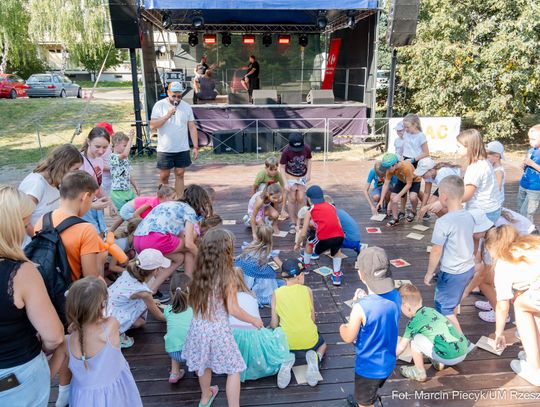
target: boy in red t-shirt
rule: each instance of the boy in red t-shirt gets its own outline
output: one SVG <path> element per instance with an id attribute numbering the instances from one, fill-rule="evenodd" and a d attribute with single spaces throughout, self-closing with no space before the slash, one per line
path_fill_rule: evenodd
<path id="1" fill-rule="evenodd" d="M 300 243 L 308 234 L 308 230 L 310 222 L 316 227 L 308 237 L 308 243 L 305 248 L 304 253 L 304 263 L 306 266 L 310 264 L 311 256 L 313 251 L 317 256 L 329 250 L 332 257 L 333 255 L 333 273 L 331 277 L 333 285 L 338 286 L 342 284 L 341 258 L 336 256 L 340 250 L 345 236 L 337 214 L 336 207 L 324 201 L 324 194 L 322 189 L 317 185 L 312 185 L 306 192 L 310 209 L 305 216 L 303 226 L 295 243 L 295 250 L 299 249 Z"/>

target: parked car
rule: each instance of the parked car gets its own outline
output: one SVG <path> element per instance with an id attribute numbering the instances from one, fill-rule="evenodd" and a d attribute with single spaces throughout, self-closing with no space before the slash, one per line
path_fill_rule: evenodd
<path id="1" fill-rule="evenodd" d="M 23 79 L 16 75 L 12 74 L 0 74 L 0 98 L 6 98 L 15 99 L 18 97 L 22 97 L 26 96 L 26 90 L 28 87 Z"/>
<path id="2" fill-rule="evenodd" d="M 389 79 L 390 71 L 386 70 L 378 70 L 377 73 L 376 85 L 376 89 L 383 89 L 388 88 L 389 84 Z"/>
<path id="3" fill-rule="evenodd" d="M 80 98 L 82 97 L 82 88 L 65 76 L 60 74 L 34 74 L 29 77 L 26 83 L 29 87 L 26 92 L 30 98 L 37 97 L 63 97 L 74 96 Z"/>

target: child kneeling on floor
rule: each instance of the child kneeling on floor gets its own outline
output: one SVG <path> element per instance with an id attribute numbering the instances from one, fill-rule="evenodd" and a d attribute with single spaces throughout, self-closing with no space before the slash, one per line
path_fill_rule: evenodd
<path id="1" fill-rule="evenodd" d="M 355 394 L 348 397 L 349 404 L 355 406 L 372 406 L 378 398 L 377 392 L 384 384 L 394 369 L 396 362 L 396 347 L 398 335 L 398 327 L 400 316 L 401 298 L 395 287 L 389 267 L 389 262 L 384 250 L 379 247 L 370 247 L 361 251 L 357 259 L 359 279 L 367 286 L 368 293 L 361 289 L 357 290 L 355 294 L 349 322 L 340 326 L 340 334 L 345 343 L 354 343 L 356 352 L 355 373 Z"/>
<path id="2" fill-rule="evenodd" d="M 398 345 L 396 352 L 397 356 L 404 352 L 410 343 L 414 366 L 400 366 L 400 373 L 407 378 L 422 382 L 427 379 L 424 363 L 424 356 L 428 357 L 436 370 L 441 370 L 446 366 L 453 366 L 463 361 L 468 353 L 470 344 L 466 337 L 444 316 L 432 308 L 423 306 L 422 297 L 418 288 L 411 284 L 405 284 L 398 289 L 402 299 L 401 311 L 410 320 Z"/>
<path id="3" fill-rule="evenodd" d="M 282 274 L 287 284 L 277 289 L 274 293 L 272 299 L 272 307 L 270 327 L 274 328 L 281 327 L 286 334 L 290 350 L 298 357 L 305 357 L 308 366 L 306 374 L 307 383 L 312 387 L 317 385 L 319 373 L 319 364 L 322 360 L 327 347 L 323 337 L 318 332 L 315 322 L 315 312 L 313 300 L 313 294 L 310 288 L 304 285 L 304 265 L 296 259 L 290 258 L 284 261 L 282 265 Z"/>

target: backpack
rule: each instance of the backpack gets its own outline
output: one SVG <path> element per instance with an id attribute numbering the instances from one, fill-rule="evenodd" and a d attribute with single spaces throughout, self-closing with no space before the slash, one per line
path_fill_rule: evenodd
<path id="1" fill-rule="evenodd" d="M 43 220 L 42 230 L 35 235 L 32 240 L 24 249 L 25 254 L 29 260 L 35 264 L 43 279 L 48 293 L 52 303 L 56 310 L 63 324 L 66 326 L 65 307 L 65 293 L 72 284 L 71 273 L 66 251 L 61 239 L 60 234 L 72 226 L 86 221 L 76 216 L 72 216 L 64 220 L 55 228 L 52 222 L 52 211 L 44 215 Z"/>

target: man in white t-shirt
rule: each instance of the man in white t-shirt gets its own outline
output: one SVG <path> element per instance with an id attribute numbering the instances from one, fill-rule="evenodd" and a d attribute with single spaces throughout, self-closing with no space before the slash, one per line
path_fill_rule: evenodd
<path id="1" fill-rule="evenodd" d="M 168 184 L 171 169 L 174 168 L 175 176 L 175 190 L 179 198 L 183 196 L 184 188 L 184 178 L 185 168 L 191 165 L 191 161 L 188 134 L 188 128 L 193 146 L 193 160 L 198 159 L 198 135 L 193 113 L 191 106 L 182 100 L 183 86 L 178 82 L 172 82 L 169 87 L 166 98 L 156 102 L 152 110 L 150 125 L 151 129 L 157 129 L 158 133 L 157 160 L 157 166 L 160 171 L 160 183 L 164 185 Z"/>

